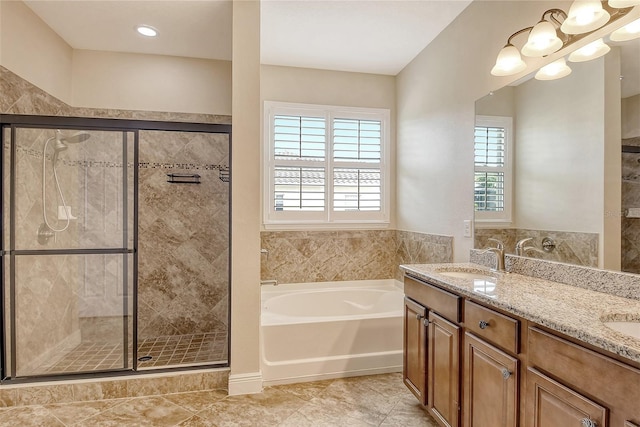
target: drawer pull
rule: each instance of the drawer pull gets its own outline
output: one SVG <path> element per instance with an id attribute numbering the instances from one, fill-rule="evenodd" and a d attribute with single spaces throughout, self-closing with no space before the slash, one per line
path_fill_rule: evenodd
<path id="1" fill-rule="evenodd" d="M 504 380 L 505 380 L 509 379 L 512 373 L 507 369 L 506 368 L 502 370 L 502 376 Z"/>
<path id="2" fill-rule="evenodd" d="M 588 418 L 583 418 L 581 421 L 581 423 L 583 427 L 597 427 L 597 423 L 595 421 Z"/>
<path id="3" fill-rule="evenodd" d="M 482 329 L 486 329 L 489 325 L 490 324 L 486 321 L 482 320 L 479 323 L 479 328 Z"/>

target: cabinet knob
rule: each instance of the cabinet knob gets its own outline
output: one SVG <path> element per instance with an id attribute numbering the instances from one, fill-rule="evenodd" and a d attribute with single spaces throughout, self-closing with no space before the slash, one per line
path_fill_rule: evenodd
<path id="1" fill-rule="evenodd" d="M 482 320 L 479 323 L 480 330 L 481 329 L 486 329 L 489 325 L 490 324 L 486 321 Z"/>
<path id="2" fill-rule="evenodd" d="M 416 317 L 417 320 L 421 320 L 424 316 L 421 314 L 417 314 Z"/>
<path id="3" fill-rule="evenodd" d="M 581 421 L 582 426 L 585 427 L 597 427 L 597 422 L 594 421 L 594 420 L 587 418 L 583 418 Z"/>
<path id="4" fill-rule="evenodd" d="M 509 370 L 505 368 L 505 369 L 502 370 L 502 376 L 505 380 L 509 379 L 512 374 Z"/>
<path id="5" fill-rule="evenodd" d="M 428 318 L 424 318 L 423 322 L 424 324 L 424 326 L 428 326 L 430 323 L 429 319 Z"/>

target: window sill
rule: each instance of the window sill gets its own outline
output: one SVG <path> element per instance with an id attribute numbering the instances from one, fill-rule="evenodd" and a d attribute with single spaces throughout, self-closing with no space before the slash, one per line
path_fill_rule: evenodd
<path id="1" fill-rule="evenodd" d="M 283 231 L 306 230 L 310 231 L 327 230 L 342 230 L 346 229 L 351 230 L 361 230 L 382 229 L 386 229 L 390 228 L 390 222 L 345 222 L 325 223 L 303 222 L 287 223 L 263 223 L 263 229 L 266 230 Z"/>

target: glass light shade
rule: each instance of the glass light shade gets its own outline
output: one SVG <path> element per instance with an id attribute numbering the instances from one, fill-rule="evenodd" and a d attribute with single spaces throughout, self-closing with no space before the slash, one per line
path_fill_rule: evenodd
<path id="1" fill-rule="evenodd" d="M 568 75 L 572 72 L 571 68 L 567 66 L 565 59 L 561 58 L 541 68 L 535 75 L 535 79 L 540 80 L 553 80 L 558 79 L 564 77 Z"/>
<path id="2" fill-rule="evenodd" d="M 583 62 L 598 58 L 605 55 L 611 50 L 609 46 L 604 43 L 603 39 L 598 39 L 573 52 L 569 55 L 568 60 L 572 62 Z"/>
<path id="3" fill-rule="evenodd" d="M 640 18 L 615 31 L 611 33 L 610 38 L 613 41 L 626 41 L 635 39 L 640 37 Z"/>
<path id="4" fill-rule="evenodd" d="M 569 11 L 567 19 L 561 24 L 561 31 L 567 34 L 580 34 L 592 31 L 601 27 L 607 23 L 610 17 L 609 13 L 602 8 L 602 3 L 598 0 L 575 0 L 572 4 Z"/>
<path id="5" fill-rule="evenodd" d="M 495 64 L 490 73 L 495 76 L 506 76 L 515 74 L 521 72 L 526 68 L 526 64 L 522 59 L 518 50 L 515 46 L 508 44 L 499 53 Z"/>
<path id="6" fill-rule="evenodd" d="M 625 8 L 640 5 L 640 0 L 609 0 L 608 2 L 609 6 L 613 7 L 614 8 Z"/>
<path id="7" fill-rule="evenodd" d="M 548 55 L 557 51 L 563 46 L 563 42 L 557 35 L 554 25 L 547 21 L 543 20 L 534 26 L 529 35 L 528 40 L 522 49 L 522 54 L 531 57 L 540 57 Z"/>

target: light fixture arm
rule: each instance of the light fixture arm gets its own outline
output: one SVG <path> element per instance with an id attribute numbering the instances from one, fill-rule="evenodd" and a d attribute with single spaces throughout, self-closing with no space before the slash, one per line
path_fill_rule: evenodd
<path id="1" fill-rule="evenodd" d="M 559 28 L 561 25 L 563 21 L 567 19 L 567 14 L 561 9 L 553 8 L 555 9 L 550 9 L 546 11 L 542 14 L 541 20 L 545 20 L 545 17 L 548 16 L 548 20 L 553 21 Z M 559 19 L 555 16 L 559 16 L 562 17 L 562 22 L 558 20 Z"/>
<path id="2" fill-rule="evenodd" d="M 515 37 L 526 32 L 530 32 L 533 28 L 532 26 L 520 30 L 515 33 L 514 33 L 508 38 L 506 46 L 507 45 L 513 45 L 511 41 Z"/>

